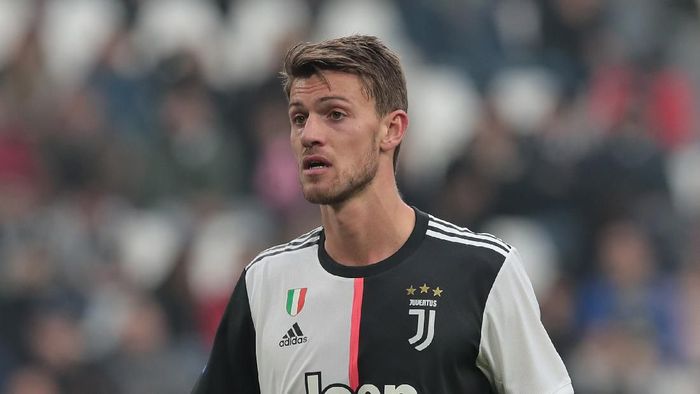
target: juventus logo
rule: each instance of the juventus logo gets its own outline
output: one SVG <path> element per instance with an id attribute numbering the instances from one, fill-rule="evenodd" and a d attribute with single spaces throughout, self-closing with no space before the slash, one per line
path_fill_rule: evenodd
<path id="1" fill-rule="evenodd" d="M 432 343 L 435 332 L 435 321 L 436 311 L 434 308 L 438 308 L 438 300 L 442 297 L 444 290 L 437 286 L 433 288 L 426 283 L 416 288 L 412 285 L 405 289 L 407 297 L 413 297 L 408 300 L 409 308 L 409 315 L 417 315 L 417 323 L 415 335 L 408 340 L 409 344 L 413 345 L 416 350 L 421 351 L 425 349 Z"/>
<path id="2" fill-rule="evenodd" d="M 416 350 L 421 351 L 427 348 L 432 343 L 434 336 L 435 317 L 436 311 L 432 309 L 428 310 L 424 309 L 409 309 L 409 315 L 417 315 L 417 325 L 416 334 L 408 340 L 409 344 L 414 345 Z M 429 317 L 426 322 L 426 311 Z"/>

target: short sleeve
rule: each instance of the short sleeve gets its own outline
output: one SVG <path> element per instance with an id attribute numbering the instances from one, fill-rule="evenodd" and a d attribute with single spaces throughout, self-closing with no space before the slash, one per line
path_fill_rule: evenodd
<path id="1" fill-rule="evenodd" d="M 221 394 L 225 393 L 260 394 L 255 348 L 256 334 L 251 316 L 251 312 L 246 283 L 246 272 L 244 272 L 239 279 L 218 328 L 209 360 L 197 383 L 192 391 L 193 394 Z"/>
<path id="2" fill-rule="evenodd" d="M 561 358 L 552 343 L 540 319 L 539 307 L 531 284 L 522 264 L 519 253 L 514 247 L 508 255 L 495 280 L 486 302 L 481 331 L 481 339 L 477 364 L 490 381 L 498 393 L 539 394 L 556 394 L 573 393 L 570 377 Z"/>

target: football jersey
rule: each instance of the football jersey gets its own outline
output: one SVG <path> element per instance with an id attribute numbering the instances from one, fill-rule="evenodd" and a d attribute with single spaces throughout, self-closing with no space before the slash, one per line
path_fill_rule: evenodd
<path id="1" fill-rule="evenodd" d="M 333 260 L 324 249 L 324 230 L 318 228 L 290 242 L 264 251 L 247 266 L 237 284 L 217 332 L 210 359 L 194 389 L 194 393 L 336 394 L 497 393 L 573 393 L 571 382 L 565 367 L 540 321 L 539 308 L 531 285 L 515 248 L 488 234 L 478 234 L 417 210 L 414 229 L 405 244 L 388 259 L 366 266 L 345 266 Z"/>

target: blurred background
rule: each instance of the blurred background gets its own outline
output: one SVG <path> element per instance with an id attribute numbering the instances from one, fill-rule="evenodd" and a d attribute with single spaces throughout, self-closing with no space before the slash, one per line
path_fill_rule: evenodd
<path id="1" fill-rule="evenodd" d="M 376 34 L 400 54 L 408 78 L 410 129 L 400 159 L 400 188 L 407 202 L 456 223 L 500 236 L 521 250 L 539 299 L 544 323 L 568 367 L 578 393 L 700 393 L 700 134 L 698 127 L 700 80 L 700 25 L 694 0 L 465 0 L 0 0 L 0 394 L 98 393 L 188 393 L 205 363 L 220 316 L 242 267 L 259 251 L 319 225 L 318 210 L 304 201 L 298 187 L 294 160 L 288 145 L 287 105 L 277 76 L 283 51 L 293 43 L 355 33 Z"/>

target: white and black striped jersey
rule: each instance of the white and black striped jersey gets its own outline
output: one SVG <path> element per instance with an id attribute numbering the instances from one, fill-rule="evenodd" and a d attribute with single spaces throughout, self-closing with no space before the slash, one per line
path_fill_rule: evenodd
<path id="1" fill-rule="evenodd" d="M 573 392 L 569 375 L 540 321 L 538 304 L 517 252 L 513 247 L 490 235 L 474 233 L 416 210 L 416 224 L 408 240 L 396 253 L 383 261 L 363 267 L 344 266 L 333 260 L 324 250 L 324 229 L 318 228 L 288 243 L 264 251 L 247 266 L 236 287 L 219 327 L 209 361 L 193 393 L 336 394 L 346 393 L 379 394 L 513 393 L 540 394 Z"/>

